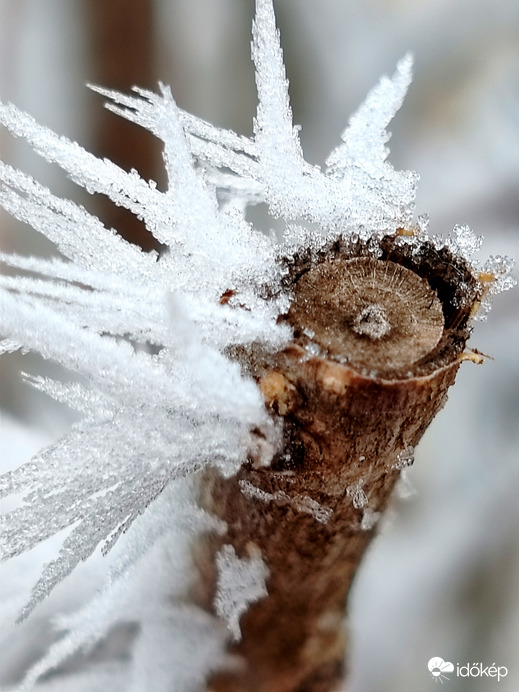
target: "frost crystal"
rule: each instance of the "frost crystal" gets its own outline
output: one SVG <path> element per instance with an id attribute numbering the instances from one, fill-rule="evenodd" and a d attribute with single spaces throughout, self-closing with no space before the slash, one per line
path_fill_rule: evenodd
<path id="1" fill-rule="evenodd" d="M 235 641 L 239 641 L 242 637 L 239 622 L 242 615 L 246 612 L 248 605 L 268 595 L 265 584 L 265 580 L 268 575 L 268 571 L 260 555 L 254 555 L 249 558 L 242 559 L 238 558 L 233 546 L 225 544 L 216 557 L 216 563 L 218 571 L 217 590 L 214 603 L 217 614 L 226 620 Z"/>
<path id="2" fill-rule="evenodd" d="M 413 465 L 414 461 L 414 448 L 411 446 L 407 446 L 402 452 L 398 453 L 397 460 L 394 465 L 391 467 L 397 470 L 402 470 L 407 468 Z"/>
<path id="3" fill-rule="evenodd" d="M 42 259 L 0 253 L 0 263 L 10 270 L 0 277 L 0 353 L 35 351 L 74 372 L 75 380 L 67 383 L 26 375 L 27 382 L 75 409 L 81 417 L 68 434 L 24 465 L 0 477 L 0 497 L 12 495 L 15 503 L 0 515 L 0 540 L 3 559 L 20 555 L 61 531 L 66 531 L 61 550 L 46 564 L 20 617 L 24 618 L 70 572 L 100 546 L 106 555 L 120 540 L 129 552 L 118 576 L 112 574 L 104 590 L 81 615 L 64 626 L 71 634 L 45 657 L 26 678 L 33 681 L 79 648 L 99 639 L 130 610 L 142 629 L 126 684 L 115 669 L 100 670 L 96 679 L 111 689 L 198 689 L 197 677 L 152 679 L 146 662 L 157 636 L 169 638 L 163 654 L 181 662 L 188 653 L 168 635 L 176 621 L 192 621 L 184 642 L 206 641 L 207 660 L 198 670 L 209 671 L 222 641 L 216 625 L 203 614 L 189 615 L 172 602 L 173 580 L 146 571 L 147 564 L 177 565 L 162 541 L 172 523 L 190 534 L 219 528 L 205 515 L 173 492 L 210 465 L 226 476 L 233 475 L 251 452 L 267 465 L 279 439 L 257 386 L 228 358 L 229 348 L 257 342 L 274 351 L 288 342 L 291 331 L 276 322 L 288 299 L 282 292 L 278 254 L 318 248 L 341 234 L 367 239 L 411 227 L 417 174 L 395 170 L 387 161 L 388 123 L 401 105 L 411 79 L 411 57 L 401 59 L 392 78 L 383 77 L 351 120 L 323 170 L 305 162 L 289 102 L 288 84 L 271 0 L 257 0 L 252 47 L 259 101 L 252 139 L 218 128 L 178 109 L 168 87 L 160 85 L 158 93 L 135 88 L 131 96 L 94 86 L 112 111 L 150 131 L 163 142 L 168 188 L 163 193 L 133 171 L 129 173 L 43 127 L 13 105 L 0 103 L 0 122 L 13 136 L 23 138 L 47 161 L 58 164 L 71 179 L 91 193 L 102 193 L 140 218 L 166 250 L 147 253 L 130 244 L 84 208 L 59 197 L 27 175 L 0 161 L 0 206 L 53 241 L 62 257 Z M 227 545 L 219 555 L 218 613 L 228 620 L 235 638 L 239 635 L 239 618 L 249 603 L 265 595 L 265 568 L 259 556 L 240 561 Z M 254 229 L 245 217 L 245 207 L 261 202 L 285 225 L 282 243 Z M 509 259 L 493 258 L 482 269 L 489 286 L 482 308 L 487 308 L 488 296 L 511 286 Z M 462 227 L 446 243 L 467 257 L 479 248 L 479 240 Z M 325 523 L 330 512 L 307 497 L 287 498 L 293 507 Z M 152 583 L 158 594 L 150 617 L 133 598 L 140 588 L 149 593 Z M 366 507 L 367 496 L 359 485 L 347 489 L 356 508 Z M 427 235 L 426 221 L 421 218 L 413 238 L 401 242 L 420 243 Z M 376 519 L 365 509 L 363 529 Z M 376 325 L 381 337 L 386 327 L 381 314 Z M 148 563 L 155 546 L 162 557 Z M 261 451 L 252 432 L 261 431 Z M 276 298 L 265 301 L 265 285 Z M 231 289 L 236 300 L 221 300 Z M 189 572 L 177 569 L 180 581 Z M 74 681 L 67 688 L 84 689 Z M 184 498 L 197 496 L 190 488 Z"/>
<path id="4" fill-rule="evenodd" d="M 400 477 L 396 485 L 396 492 L 399 498 L 403 500 L 407 499 L 414 495 L 416 492 L 415 486 L 414 486 L 409 477 L 407 468 L 403 468 L 401 471 Z"/>
<path id="5" fill-rule="evenodd" d="M 274 502 L 279 505 L 290 505 L 297 510 L 312 515 L 315 519 L 321 523 L 327 523 L 334 511 L 329 508 L 325 507 L 306 495 L 297 494 L 293 497 L 283 491 L 277 491 L 274 493 L 268 493 L 258 488 L 248 481 L 240 479 L 239 483 L 242 493 L 248 497 L 252 498 L 265 502 Z"/>
<path id="6" fill-rule="evenodd" d="M 346 488 L 346 494 L 352 498 L 352 502 L 354 507 L 358 509 L 365 507 L 368 503 L 368 499 L 365 492 L 362 487 L 363 483 L 360 480 L 359 482 Z"/>
<path id="7" fill-rule="evenodd" d="M 368 508 L 365 508 L 362 515 L 361 524 L 361 529 L 367 531 L 371 530 L 378 522 L 380 517 L 380 513 Z"/>

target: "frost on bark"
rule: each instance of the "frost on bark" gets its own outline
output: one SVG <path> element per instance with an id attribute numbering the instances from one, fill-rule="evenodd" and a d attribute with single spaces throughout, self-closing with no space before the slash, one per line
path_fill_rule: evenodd
<path id="1" fill-rule="evenodd" d="M 377 258 L 362 243 L 338 240 L 313 257 L 301 255 L 283 261 L 289 268 L 285 287 L 291 292 L 291 307 L 282 318 L 294 328 L 294 341 L 277 354 L 253 347 L 234 354 L 259 383 L 268 410 L 283 422 L 283 442 L 270 466 L 263 466 L 251 458 L 232 479 L 208 474 L 204 488 L 203 504 L 227 523 L 227 535 L 207 538 L 197 555 L 201 576 L 197 598 L 211 609 L 217 578 L 212 559 L 223 544 L 231 544 L 242 559 L 261 553 L 269 573 L 266 582 L 268 596 L 252 604 L 241 619 L 241 638 L 229 650 L 236 655 L 234 668 L 214 675 L 207 688 L 215 692 L 273 692 L 338 690 L 343 679 L 347 635 L 344 627 L 347 595 L 361 559 L 374 534 L 378 517 L 384 511 L 401 470 L 413 462 L 413 449 L 433 418 L 445 403 L 448 388 L 455 380 L 469 332 L 467 322 L 481 288 L 465 261 L 444 248 L 438 251 L 429 241 L 412 249 L 398 235 L 383 238 Z"/>
<path id="2" fill-rule="evenodd" d="M 313 692 L 339 689 L 343 673 L 345 603 L 357 567 L 402 468 L 412 463 L 414 446 L 444 400 L 462 359 L 480 357 L 464 353 L 469 320 L 479 303 L 484 316 L 490 296 L 513 287 L 511 259 L 498 257 L 472 264 L 482 240 L 461 225 L 448 238 L 429 237 L 423 215 L 412 230 L 417 174 L 395 170 L 387 161 L 388 124 L 401 104 L 411 80 L 411 57 L 401 59 L 392 78 L 383 77 L 354 115 L 322 169 L 306 162 L 293 120 L 272 0 L 256 0 L 252 50 L 259 99 L 251 139 L 216 127 L 178 108 L 168 87 L 159 84 L 158 93 L 135 87 L 130 95 L 97 86 L 109 109 L 160 139 L 168 182 L 164 189 L 56 134 L 11 104 L 0 104 L 0 124 L 91 194 L 102 194 L 143 221 L 162 252 L 146 252 L 126 241 L 85 208 L 57 196 L 29 176 L 0 161 L 0 207 L 53 242 L 62 256 L 50 259 L 0 254 L 8 273 L 0 277 L 0 354 L 33 351 L 75 373 L 70 383 L 28 374 L 28 383 L 75 410 L 80 418 L 59 441 L 0 477 L 0 494 L 15 502 L 0 515 L 1 554 L 14 559 L 64 531 L 61 546 L 41 568 L 36 584 L 22 582 L 12 605 L 22 623 L 62 580 L 99 548 L 108 560 L 101 591 L 58 622 L 64 633 L 27 669 L 18 689 L 46 688 L 51 673 L 53 689 L 94 689 L 193 692 L 208 683 L 213 692 Z M 86 658 L 80 675 L 66 673 L 68 658 L 91 648 L 128 622 L 139 631 L 125 660 L 99 678 Z M 280 234 L 265 234 L 248 223 L 247 209 L 258 203 L 280 222 Z M 12 624 L 0 642 L 26 635 Z"/>

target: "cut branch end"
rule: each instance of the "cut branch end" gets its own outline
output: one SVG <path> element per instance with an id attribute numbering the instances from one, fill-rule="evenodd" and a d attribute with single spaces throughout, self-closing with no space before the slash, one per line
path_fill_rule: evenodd
<path id="1" fill-rule="evenodd" d="M 347 595 L 361 559 L 374 534 L 378 518 L 385 509 L 402 468 L 413 462 L 412 452 L 433 417 L 445 403 L 448 388 L 454 381 L 469 333 L 467 323 L 480 286 L 466 262 L 445 249 L 438 251 L 429 243 L 419 246 L 401 241 L 401 234 L 383 238 L 376 258 L 361 243 L 339 240 L 316 255 L 285 259 L 291 306 L 282 319 L 293 327 L 294 342 L 281 352 L 271 353 L 256 347 L 238 354 L 243 366 L 257 379 L 269 412 L 283 421 L 283 442 L 269 467 L 256 468 L 252 463 L 245 464 L 234 478 L 206 477 L 204 504 L 227 523 L 228 531 L 223 538 L 210 537 L 199 556 L 205 576 L 200 591 L 206 604 L 212 603 L 216 582 L 213 557 L 223 544 L 232 544 L 238 556 L 246 557 L 248 543 L 255 542 L 268 569 L 267 597 L 253 603 L 240 620 L 242 639 L 230 647 L 241 663 L 238 668 L 213 675 L 209 688 L 217 692 L 316 692 L 337 688 L 344 674 L 344 624 Z"/>

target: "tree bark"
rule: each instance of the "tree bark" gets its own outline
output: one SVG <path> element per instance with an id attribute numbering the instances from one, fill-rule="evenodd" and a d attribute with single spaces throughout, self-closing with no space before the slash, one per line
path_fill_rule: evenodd
<path id="1" fill-rule="evenodd" d="M 345 619 L 347 595 L 364 552 L 373 537 L 380 514 L 384 511 L 402 468 L 413 463 L 413 450 L 428 425 L 446 401 L 448 387 L 454 382 L 468 335 L 467 323 L 472 307 L 480 297 L 481 285 L 463 260 L 426 242 L 418 247 L 398 235 L 382 239 L 376 258 L 363 242 L 338 241 L 316 254 L 283 259 L 287 268 L 286 289 L 292 296 L 290 311 L 282 317 L 294 328 L 294 342 L 281 353 L 271 354 L 257 347 L 235 354 L 258 382 L 269 412 L 283 421 L 283 444 L 268 467 L 258 465 L 252 457 L 231 480 L 210 473 L 205 480 L 202 504 L 227 522 L 228 530 L 224 537 L 209 536 L 197 550 L 200 579 L 196 598 L 210 610 L 219 582 L 214 558 L 223 544 L 231 544 L 240 558 L 260 552 L 269 571 L 266 584 L 268 596 L 252 604 L 240 620 L 242 640 L 231 645 L 229 651 L 236 656 L 236 667 L 213 675 L 208 689 L 214 692 L 321 692 L 339 690 L 345 673 L 344 661 L 346 645 Z"/>

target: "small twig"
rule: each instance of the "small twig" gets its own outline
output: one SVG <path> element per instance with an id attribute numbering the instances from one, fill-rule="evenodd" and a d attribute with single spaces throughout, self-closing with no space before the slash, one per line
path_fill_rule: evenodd
<path id="1" fill-rule="evenodd" d="M 252 458 L 233 479 L 225 479 L 215 474 L 206 477 L 203 504 L 228 523 L 225 537 L 210 537 L 197 555 L 201 576 L 198 600 L 210 609 L 216 586 L 214 557 L 223 544 L 231 544 L 241 558 L 254 551 L 261 554 L 269 572 L 267 583 L 268 597 L 253 603 L 240 620 L 242 639 L 230 647 L 238 658 L 236 668 L 214 675 L 208 688 L 215 692 L 313 692 L 339 689 L 344 675 L 346 598 L 358 567 L 403 468 L 413 463 L 413 449 L 434 416 L 445 403 L 448 388 L 454 381 L 468 334 L 466 325 L 471 306 L 478 296 L 478 283 L 463 260 L 427 245 L 418 249 L 388 237 L 381 242 L 382 258 L 371 258 L 363 246 L 337 243 L 316 257 L 292 259 L 289 284 L 293 301 L 285 319 L 294 327 L 294 343 L 281 353 L 269 354 L 253 349 L 239 357 L 256 378 L 271 414 L 284 420 L 284 443 L 269 467 L 257 466 Z M 446 321 L 457 323 L 456 329 L 445 329 Z"/>

